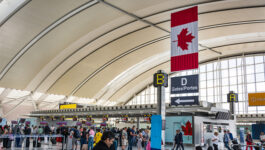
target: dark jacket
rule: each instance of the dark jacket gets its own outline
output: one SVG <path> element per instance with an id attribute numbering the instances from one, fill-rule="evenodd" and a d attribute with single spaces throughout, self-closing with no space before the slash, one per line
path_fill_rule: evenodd
<path id="1" fill-rule="evenodd" d="M 45 126 L 44 131 L 45 134 L 50 134 L 51 132 L 50 127 L 49 126 Z"/>
<path id="2" fill-rule="evenodd" d="M 250 134 L 247 134 L 246 139 L 246 141 L 252 143 L 252 138 Z"/>
<path id="3" fill-rule="evenodd" d="M 176 144 L 183 143 L 183 136 L 181 132 L 178 134 L 176 134 L 175 138 L 175 142 Z"/>
<path id="4" fill-rule="evenodd" d="M 111 150 L 105 143 L 105 142 L 101 140 L 93 149 L 94 150 Z"/>
<path id="5" fill-rule="evenodd" d="M 31 133 L 31 129 L 29 127 L 25 127 L 24 132 L 25 135 L 30 135 Z"/>

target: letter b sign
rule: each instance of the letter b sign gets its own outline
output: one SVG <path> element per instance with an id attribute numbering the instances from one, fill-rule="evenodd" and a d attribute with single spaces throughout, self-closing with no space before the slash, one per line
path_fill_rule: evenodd
<path id="1" fill-rule="evenodd" d="M 154 87 L 162 86 L 167 87 L 168 85 L 168 75 L 165 73 L 158 73 L 154 74 Z"/>

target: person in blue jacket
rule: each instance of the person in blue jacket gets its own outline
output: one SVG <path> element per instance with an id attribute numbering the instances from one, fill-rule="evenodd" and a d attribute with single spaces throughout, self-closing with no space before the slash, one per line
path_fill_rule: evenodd
<path id="1" fill-rule="evenodd" d="M 178 150 L 181 145 L 182 150 L 184 150 L 183 141 L 183 136 L 179 129 L 177 130 L 176 131 L 175 140 L 174 138 L 175 142 L 174 145 L 173 150 L 175 150 L 176 144 L 177 146 L 176 150 Z"/>
<path id="2" fill-rule="evenodd" d="M 229 139 L 230 141 L 229 136 L 226 130 L 224 130 L 224 135 L 223 140 L 225 148 L 228 148 L 226 149 L 231 150 L 231 148 L 229 146 Z"/>
<path id="3" fill-rule="evenodd" d="M 234 140 L 233 135 L 229 130 L 227 130 L 230 140 L 233 141 Z"/>

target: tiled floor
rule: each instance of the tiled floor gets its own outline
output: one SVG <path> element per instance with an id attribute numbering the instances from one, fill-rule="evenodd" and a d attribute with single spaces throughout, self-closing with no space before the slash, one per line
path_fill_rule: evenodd
<path id="1" fill-rule="evenodd" d="M 11 147 L 10 150 L 62 150 L 62 144 L 60 143 L 55 144 L 57 145 L 53 145 L 50 143 L 48 144 L 42 143 L 40 148 L 33 148 L 32 141 L 30 144 L 30 148 L 24 148 L 26 147 L 19 148 L 15 148 L 13 143 L 12 145 L 12 149 Z M 172 148 L 172 146 L 167 146 L 166 145 L 165 150 L 171 150 Z M 185 147 L 185 150 L 193 150 L 193 148 L 191 147 Z M 137 150 L 137 147 L 133 147 L 133 150 Z M 80 147 L 79 144 L 77 150 L 80 150 Z M 120 146 L 119 148 L 118 146 L 118 150 L 121 150 Z M 65 148 L 64 148 L 65 150 L 67 149 Z"/>

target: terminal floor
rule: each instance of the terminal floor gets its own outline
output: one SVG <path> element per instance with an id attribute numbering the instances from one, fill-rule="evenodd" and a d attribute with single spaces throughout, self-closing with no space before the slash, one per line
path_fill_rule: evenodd
<path id="1" fill-rule="evenodd" d="M 57 143 L 56 145 L 48 144 L 44 144 L 43 142 L 40 148 L 33 148 L 32 143 L 31 143 L 29 148 L 24 148 L 26 147 L 20 148 L 15 148 L 13 145 L 11 149 L 10 147 L 9 150 L 62 150 L 62 146 L 61 143 Z M 172 150 L 172 146 L 167 146 L 166 145 L 165 150 Z M 190 147 L 185 147 L 185 150 L 194 150 L 194 148 Z M 133 150 L 137 150 L 137 147 L 133 147 Z M 80 150 L 80 147 L 79 144 L 77 150 Z M 117 150 L 121 150 L 121 146 L 120 148 L 119 146 Z M 64 149 L 66 150 L 65 147 Z M 2 150 L 1 148 L 0 150 Z M 67 150 L 69 150 L 68 148 Z M 144 150 L 143 148 L 142 150 Z"/>

